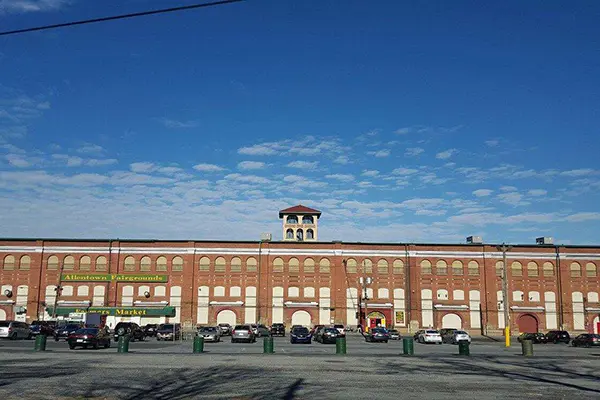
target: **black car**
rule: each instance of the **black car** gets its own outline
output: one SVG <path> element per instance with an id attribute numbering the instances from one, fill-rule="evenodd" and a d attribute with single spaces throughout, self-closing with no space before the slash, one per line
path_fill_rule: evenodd
<path id="1" fill-rule="evenodd" d="M 319 342 L 323 344 L 331 343 L 335 343 L 337 338 L 340 334 L 336 328 L 322 327 L 317 330 L 314 337 L 315 341 Z"/>
<path id="2" fill-rule="evenodd" d="M 93 328 L 81 328 L 70 334 L 67 339 L 68 344 L 70 349 L 74 349 L 79 346 L 85 348 L 91 347 L 97 350 L 100 346 L 107 348 L 111 346 L 111 338 L 110 333 L 107 329 Z"/>
<path id="3" fill-rule="evenodd" d="M 30 337 L 34 337 L 40 334 L 47 336 L 54 336 L 56 323 L 53 321 L 33 321 L 30 325 Z"/>
<path id="4" fill-rule="evenodd" d="M 546 335 L 548 340 L 547 341 L 555 344 L 560 343 L 564 343 L 569 344 L 570 342 L 570 336 L 568 332 L 566 331 L 552 330 L 554 331 L 549 331 Z"/>
<path id="5" fill-rule="evenodd" d="M 275 323 L 271 325 L 270 333 L 271 331 L 271 336 L 280 336 L 285 337 L 285 325 L 282 323 Z"/>
<path id="6" fill-rule="evenodd" d="M 290 342 L 291 344 L 300 343 L 306 343 L 310 344 L 312 339 L 312 336 L 309 331 L 308 328 L 304 327 L 298 327 L 296 328 L 291 330 L 290 335 Z"/>
<path id="7" fill-rule="evenodd" d="M 165 324 L 162 324 L 158 327 L 156 336 L 158 341 L 164 340 L 169 341 L 181 340 L 182 336 L 181 324 L 177 323 L 169 323 Z"/>
<path id="8" fill-rule="evenodd" d="M 152 337 L 156 336 L 158 328 L 158 324 L 148 324 L 143 327 L 144 333 L 146 337 Z"/>
<path id="9" fill-rule="evenodd" d="M 114 333 L 114 340 L 118 341 L 120 336 L 128 335 L 131 342 L 136 340 L 143 341 L 145 337 L 144 331 L 137 323 L 129 322 L 120 322 L 115 326 Z"/>
<path id="10" fill-rule="evenodd" d="M 522 333 L 517 339 L 520 343 L 524 340 L 531 340 L 534 344 L 547 343 L 548 343 L 548 337 L 543 333 Z"/>
<path id="11" fill-rule="evenodd" d="M 389 332 L 384 328 L 373 328 L 369 330 L 369 332 L 365 334 L 365 341 L 368 342 L 383 342 L 387 343 L 389 339 Z"/>
<path id="12" fill-rule="evenodd" d="M 596 334 L 581 334 L 573 339 L 571 343 L 573 347 L 585 347 L 600 346 L 600 335 Z"/>
<path id="13" fill-rule="evenodd" d="M 71 324 L 62 325 L 56 328 L 54 332 L 54 335 L 55 341 L 59 341 L 61 339 L 67 340 L 68 336 L 72 333 L 83 327 L 83 325 L 79 323 L 69 323 Z"/>

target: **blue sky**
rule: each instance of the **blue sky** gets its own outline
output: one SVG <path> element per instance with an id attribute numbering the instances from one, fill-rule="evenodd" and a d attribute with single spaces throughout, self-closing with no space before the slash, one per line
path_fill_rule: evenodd
<path id="1" fill-rule="evenodd" d="M 473 1 L 444 2 L 251 0 L 241 3 L 200 10 L 0 38 L 0 237 L 144 238 L 257 240 L 263 231 L 282 238 L 277 210 L 299 203 L 322 210 L 319 240 L 374 241 L 463 242 L 467 235 L 481 235 L 486 242 L 533 243 L 536 236 L 552 236 L 560 244 L 599 244 L 600 140 L 600 4 L 593 2 L 529 1 L 492 4 Z M 141 0 L 0 0 L 0 28 L 5 30 L 190 3 L 194 1 Z"/>

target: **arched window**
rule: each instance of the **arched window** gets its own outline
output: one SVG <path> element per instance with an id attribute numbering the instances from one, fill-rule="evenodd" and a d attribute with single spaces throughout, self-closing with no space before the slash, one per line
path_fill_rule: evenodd
<path id="1" fill-rule="evenodd" d="M 427 260 L 423 260 L 420 264 L 421 270 L 421 274 L 423 275 L 427 275 L 432 274 L 432 266 L 431 262 Z"/>
<path id="2" fill-rule="evenodd" d="M 224 257 L 218 257 L 215 261 L 215 272 L 226 272 L 226 261 Z"/>
<path id="3" fill-rule="evenodd" d="M 536 291 L 530 291 L 528 294 L 528 300 L 531 302 L 540 302 L 540 293 Z"/>
<path id="4" fill-rule="evenodd" d="M 319 265 L 319 272 L 322 273 L 330 273 L 330 261 L 326 258 L 324 258 L 320 260 Z"/>
<path id="5" fill-rule="evenodd" d="M 167 259 L 165 256 L 161 256 L 157 258 L 156 263 L 156 268 L 157 272 L 163 272 L 167 271 Z"/>
<path id="6" fill-rule="evenodd" d="M 31 263 L 31 259 L 30 256 L 26 255 L 25 255 L 21 257 L 19 263 L 19 269 L 22 270 L 30 270 Z"/>
<path id="7" fill-rule="evenodd" d="M 314 273 L 315 271 L 315 263 L 313 259 L 311 258 L 306 258 L 304 261 L 303 266 L 304 264 L 304 272 L 307 273 Z"/>
<path id="8" fill-rule="evenodd" d="M 238 257 L 233 257 L 231 261 L 231 272 L 241 272 L 242 266 L 242 262 L 240 258 Z"/>
<path id="9" fill-rule="evenodd" d="M 82 296 L 80 297 L 88 296 L 89 294 L 89 287 L 86 285 L 82 286 L 79 286 L 77 289 L 77 296 Z"/>
<path id="10" fill-rule="evenodd" d="M 273 260 L 273 272 L 283 272 L 284 263 L 282 259 L 278 257 Z"/>
<path id="11" fill-rule="evenodd" d="M 222 286 L 218 286 L 214 287 L 214 296 L 217 297 L 221 297 L 225 296 L 225 288 Z"/>
<path id="12" fill-rule="evenodd" d="M 15 268 L 15 257 L 11 255 L 8 255 L 4 257 L 3 269 L 6 270 L 14 270 Z"/>
<path id="13" fill-rule="evenodd" d="M 479 276 L 480 272 L 479 271 L 479 266 L 478 262 L 473 260 L 474 261 L 470 261 L 467 265 L 468 273 L 469 276 Z"/>
<path id="14" fill-rule="evenodd" d="M 464 274 L 464 267 L 462 262 L 458 260 L 456 260 L 452 262 L 452 274 L 456 276 L 460 276 Z"/>
<path id="15" fill-rule="evenodd" d="M 539 272 L 537 263 L 533 262 L 529 262 L 527 265 L 527 270 L 529 278 L 530 277 L 537 277 L 539 276 Z"/>
<path id="16" fill-rule="evenodd" d="M 298 217 L 295 215 L 289 215 L 287 218 L 287 224 L 297 224 L 298 222 Z"/>
<path id="17" fill-rule="evenodd" d="M 175 256 L 172 261 L 172 271 L 183 271 L 184 263 L 184 262 L 183 258 L 179 256 Z"/>
<path id="18" fill-rule="evenodd" d="M 293 229 L 287 229 L 286 234 L 286 239 L 294 239 L 294 233 Z"/>
<path id="19" fill-rule="evenodd" d="M 59 266 L 59 260 L 57 256 L 55 255 L 53 255 L 49 257 L 47 263 L 47 269 L 50 270 L 57 270 Z"/>
<path id="20" fill-rule="evenodd" d="M 378 291 L 378 298 L 382 299 L 386 299 L 389 298 L 389 289 L 385 288 L 379 288 Z"/>
<path id="21" fill-rule="evenodd" d="M 140 271 L 145 272 L 151 271 L 151 260 L 149 256 L 143 256 L 140 262 Z"/>
<path id="22" fill-rule="evenodd" d="M 495 265 L 495 268 L 496 276 L 501 277 L 503 276 L 503 267 L 504 269 L 503 261 L 497 261 Z"/>
<path id="23" fill-rule="evenodd" d="M 554 267 L 552 263 L 548 262 L 544 262 L 543 267 L 543 276 L 546 277 L 553 277 L 554 275 Z"/>
<path id="24" fill-rule="evenodd" d="M 363 262 L 363 272 L 369 274 L 373 272 L 373 264 L 371 260 L 369 259 L 365 259 Z"/>
<path id="25" fill-rule="evenodd" d="M 438 289 L 437 292 L 437 299 L 440 300 L 448 300 L 448 291 L 445 289 Z"/>
<path id="26" fill-rule="evenodd" d="M 304 239 L 304 233 L 302 229 L 298 229 L 296 232 L 296 240 L 301 241 L 305 240 Z"/>
<path id="27" fill-rule="evenodd" d="M 298 274 L 299 272 L 299 260 L 296 258 L 294 257 L 290 259 L 288 263 L 290 273 Z"/>
<path id="28" fill-rule="evenodd" d="M 591 263 L 587 263 L 586 266 L 586 277 L 596 277 L 597 275 L 597 268 L 595 264 Z"/>
<path id="29" fill-rule="evenodd" d="M 306 238 L 307 240 L 311 240 L 314 239 L 314 231 L 311 229 L 307 229 L 306 234 Z"/>
<path id="30" fill-rule="evenodd" d="M 389 265 L 386 259 L 380 259 L 377 264 L 377 273 L 380 274 L 385 274 L 385 275 L 389 274 Z"/>
<path id="31" fill-rule="evenodd" d="M 82 271 L 90 271 L 91 269 L 91 257 L 86 255 L 82 257 L 81 257 L 79 261 L 79 269 Z"/>
<path id="32" fill-rule="evenodd" d="M 511 272 L 513 277 L 521 277 L 523 274 L 522 265 L 520 262 L 516 261 L 512 263 L 511 268 Z"/>
<path id="33" fill-rule="evenodd" d="M 124 271 L 131 272 L 131 271 L 135 271 L 135 260 L 133 256 L 129 256 L 125 258 L 124 263 Z"/>
<path id="34" fill-rule="evenodd" d="M 257 260 L 253 257 L 249 257 L 246 261 L 246 271 L 249 272 L 256 272 L 257 270 Z"/>
<path id="35" fill-rule="evenodd" d="M 61 296 L 66 297 L 73 296 L 74 291 L 72 285 L 66 285 L 62 287 Z"/>
<path id="36" fill-rule="evenodd" d="M 205 257 L 201 257 L 199 261 L 199 271 L 209 271 L 210 269 L 210 260 L 208 257 L 204 256 Z"/>
<path id="37" fill-rule="evenodd" d="M 355 259 L 351 258 L 350 258 L 346 260 L 346 272 L 349 273 L 357 273 L 357 263 Z"/>
<path id="38" fill-rule="evenodd" d="M 100 256 L 96 258 L 95 265 L 95 270 L 98 271 L 107 271 L 107 258 L 104 256 Z"/>
<path id="39" fill-rule="evenodd" d="M 396 275 L 400 275 L 404 273 L 404 264 L 402 260 L 398 259 L 395 259 L 393 263 L 393 274 Z"/>
<path id="40" fill-rule="evenodd" d="M 314 298 L 315 296 L 315 291 L 314 287 L 305 287 L 304 290 L 304 297 L 307 298 Z"/>
<path id="41" fill-rule="evenodd" d="M 304 215 L 302 219 L 302 223 L 305 224 L 314 224 L 314 220 L 313 216 L 308 215 Z"/>
<path id="42" fill-rule="evenodd" d="M 464 300 L 464 291 L 462 290 L 453 290 L 453 300 Z"/>
<path id="43" fill-rule="evenodd" d="M 241 297 L 241 287 L 237 286 L 232 286 L 230 289 L 230 297 Z"/>
<path id="44" fill-rule="evenodd" d="M 439 275 L 447 275 L 447 263 L 443 260 L 438 260 L 436 263 L 436 274 Z"/>
<path id="45" fill-rule="evenodd" d="M 288 288 L 288 297 L 299 297 L 300 294 L 299 289 L 298 287 L 293 287 L 293 286 Z"/>
<path id="46" fill-rule="evenodd" d="M 73 256 L 69 255 L 70 256 L 66 256 L 63 261 L 63 269 L 69 271 L 70 271 L 74 270 L 75 262 L 75 260 Z"/>
<path id="47" fill-rule="evenodd" d="M 524 293 L 521 291 L 513 291 L 513 301 L 518 302 L 523 301 L 524 299 Z"/>
<path id="48" fill-rule="evenodd" d="M 570 276 L 573 277 L 581 277 L 581 266 L 579 263 L 575 262 L 572 262 L 570 266 Z"/>

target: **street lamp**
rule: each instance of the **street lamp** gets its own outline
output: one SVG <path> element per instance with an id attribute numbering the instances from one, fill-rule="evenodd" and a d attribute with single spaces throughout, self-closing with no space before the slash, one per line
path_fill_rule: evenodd
<path id="1" fill-rule="evenodd" d="M 504 311 L 504 318 L 505 326 L 504 330 L 505 340 L 505 346 L 510 348 L 510 321 L 509 310 L 508 287 L 508 279 L 507 270 L 506 253 L 512 249 L 512 246 L 506 245 L 504 242 L 502 245 L 496 246 L 497 250 L 502 252 L 503 259 L 502 282 L 502 288 L 503 298 L 502 302 Z"/>

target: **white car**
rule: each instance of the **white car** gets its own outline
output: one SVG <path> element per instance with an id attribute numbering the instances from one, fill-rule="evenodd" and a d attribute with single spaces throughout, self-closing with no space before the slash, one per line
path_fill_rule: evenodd
<path id="1" fill-rule="evenodd" d="M 423 344 L 428 343 L 433 343 L 442 344 L 442 337 L 439 332 L 440 331 L 435 330 L 426 330 L 420 334 L 418 338 L 418 342 Z"/>
<path id="2" fill-rule="evenodd" d="M 451 341 L 452 344 L 457 344 L 462 341 L 466 341 L 471 344 L 471 339 L 470 335 L 466 332 L 464 331 L 458 330 L 453 333 L 453 335 Z"/>

